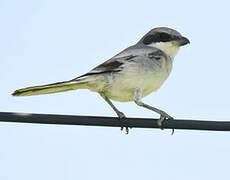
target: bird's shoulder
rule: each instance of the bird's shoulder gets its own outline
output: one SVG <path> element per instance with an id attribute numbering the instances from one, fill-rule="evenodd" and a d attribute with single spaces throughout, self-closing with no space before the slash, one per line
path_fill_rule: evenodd
<path id="1" fill-rule="evenodd" d="M 168 58 L 168 55 L 163 51 L 159 49 L 154 47 L 150 47 L 143 45 L 134 45 L 124 50 L 118 54 L 113 57 L 112 59 L 117 60 L 121 59 L 122 60 L 126 60 L 125 57 L 133 56 L 131 57 L 138 57 L 155 59 L 164 58 Z M 128 60 L 130 59 L 132 58 L 128 58 Z"/>

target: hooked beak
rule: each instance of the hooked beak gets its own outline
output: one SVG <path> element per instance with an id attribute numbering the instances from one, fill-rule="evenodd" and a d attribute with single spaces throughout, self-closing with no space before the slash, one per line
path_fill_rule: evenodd
<path id="1" fill-rule="evenodd" d="M 189 39 L 185 37 L 181 36 L 183 37 L 180 37 L 180 38 L 176 40 L 176 42 L 179 46 L 183 46 L 190 43 Z"/>

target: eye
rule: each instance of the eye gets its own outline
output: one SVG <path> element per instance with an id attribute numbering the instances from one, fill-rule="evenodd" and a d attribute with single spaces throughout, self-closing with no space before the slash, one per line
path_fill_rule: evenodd
<path id="1" fill-rule="evenodd" d="M 171 40 L 172 39 L 170 35 L 166 33 L 157 33 L 153 35 L 149 35 L 144 38 L 143 43 L 146 45 L 153 43 L 160 42 L 167 42 Z"/>

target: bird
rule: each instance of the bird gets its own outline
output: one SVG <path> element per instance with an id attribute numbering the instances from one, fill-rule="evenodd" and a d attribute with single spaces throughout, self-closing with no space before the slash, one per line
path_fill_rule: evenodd
<path id="1" fill-rule="evenodd" d="M 125 114 L 117 109 L 111 100 L 125 102 L 134 101 L 139 106 L 151 110 L 160 115 L 159 122 L 158 120 L 159 127 L 162 127 L 162 122 L 166 119 L 172 119 L 174 118 L 164 111 L 144 103 L 143 103 L 142 98 L 159 89 L 168 77 L 172 69 L 174 59 L 180 47 L 190 43 L 189 39 L 182 35 L 177 31 L 168 27 L 157 27 L 152 29 L 146 34 L 135 44 L 125 49 L 108 60 L 97 66 L 88 72 L 73 79 L 66 81 L 59 82 L 38 86 L 28 87 L 16 90 L 11 94 L 14 96 L 27 96 L 63 92 L 71 90 L 84 89 L 88 89 L 99 94 L 109 105 L 115 112 L 119 118 L 121 120 L 126 118 Z M 126 133 L 129 133 L 129 126 L 125 125 Z M 121 127 L 122 131 L 125 127 Z"/>

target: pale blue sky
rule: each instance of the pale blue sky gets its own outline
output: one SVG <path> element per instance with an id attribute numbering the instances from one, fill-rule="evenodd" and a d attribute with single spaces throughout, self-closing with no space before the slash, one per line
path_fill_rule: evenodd
<path id="1" fill-rule="evenodd" d="M 229 9 L 230 5 L 228 1 L 154 1 L 124 1 L 120 0 L 112 1 L 69 1 L 46 0 L 32 1 L 0 0 L 0 49 L 1 69 L 0 74 L 1 84 L 0 105 L 1 111 L 60 114 L 116 116 L 112 110 L 98 94 L 86 90 L 82 90 L 50 95 L 17 98 L 10 95 L 15 89 L 33 85 L 38 85 L 71 79 L 88 71 L 125 48 L 135 43 L 147 32 L 152 28 L 159 26 L 167 26 L 177 30 L 190 39 L 191 44 L 181 49 L 176 57 L 172 73 L 161 89 L 144 98 L 144 102 L 163 109 L 176 118 L 219 120 L 230 120 L 229 110 L 230 102 L 229 69 L 230 65 L 229 48 L 230 36 Z M 132 129 L 129 135 L 122 133 L 119 128 L 43 125 L 0 123 L 0 180 L 60 180 L 95 179 L 106 180 L 141 179 L 150 180 L 154 179 L 161 180 L 173 179 L 178 180 L 229 179 L 230 146 L 229 139 L 229 132 L 190 131 L 176 130 L 172 137 L 169 130 L 147 129 Z M 115 102 L 115 105 L 129 117 L 159 117 L 155 114 L 137 106 L 132 102 L 128 103 Z"/>

